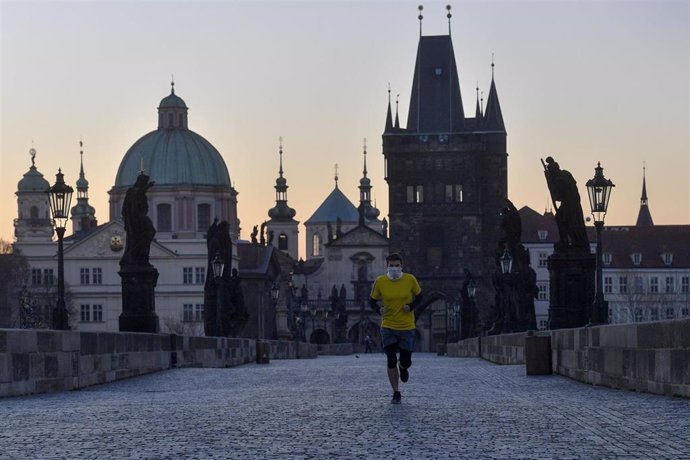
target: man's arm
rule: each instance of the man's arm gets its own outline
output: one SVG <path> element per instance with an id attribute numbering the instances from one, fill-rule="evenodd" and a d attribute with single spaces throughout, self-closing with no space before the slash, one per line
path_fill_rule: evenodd
<path id="1" fill-rule="evenodd" d="M 410 304 L 410 310 L 414 313 L 415 319 L 416 320 L 426 308 L 427 305 L 423 306 L 421 305 L 423 296 L 421 292 L 415 296 L 414 300 Z"/>
<path id="2" fill-rule="evenodd" d="M 370 297 L 369 300 L 369 305 L 373 311 L 377 313 L 378 314 L 380 314 L 380 308 L 378 305 L 378 300 Z"/>

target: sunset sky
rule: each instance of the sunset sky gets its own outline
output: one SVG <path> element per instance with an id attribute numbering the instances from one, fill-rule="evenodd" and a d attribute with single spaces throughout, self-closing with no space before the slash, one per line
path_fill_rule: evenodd
<path id="1" fill-rule="evenodd" d="M 274 189 L 278 166 L 278 137 L 284 138 L 284 166 L 290 206 L 297 210 L 296 219 L 304 223 L 333 188 L 333 164 L 339 163 L 340 189 L 357 205 L 357 185 L 362 173 L 362 138 L 368 138 L 368 168 L 377 205 L 385 217 L 388 201 L 381 151 L 389 82 L 394 96 L 399 93 L 401 124 L 406 124 L 419 30 L 417 2 L 369 1 L 260 1 L 38 2 L 1 0 L 0 5 L 0 238 L 13 241 L 13 220 L 17 216 L 16 185 L 30 166 L 31 142 L 37 150 L 36 165 L 52 185 L 59 166 L 72 186 L 79 175 L 79 139 L 84 141 L 84 166 L 90 185 L 90 202 L 100 223 L 108 222 L 108 190 L 112 187 L 120 160 L 135 141 L 157 127 L 157 105 L 169 92 L 172 73 L 177 93 L 189 107 L 189 128 L 206 138 L 222 153 L 237 191 L 243 238 L 248 238 L 252 226 L 264 221 L 275 200 Z M 527 205 L 542 212 L 550 199 L 539 159 L 551 155 L 576 177 L 587 210 L 585 182 L 593 176 L 597 161 L 601 161 L 605 175 L 615 183 L 606 225 L 634 225 L 639 207 L 643 161 L 646 165 L 649 204 L 655 224 L 690 224 L 690 1 L 509 1 L 466 1 L 452 3 L 452 34 L 466 114 L 474 114 L 477 82 L 486 95 L 490 84 L 492 52 L 495 57 L 495 79 L 508 135 L 509 196 L 518 208 Z M 448 34 L 445 2 L 424 2 L 423 35 Z"/>

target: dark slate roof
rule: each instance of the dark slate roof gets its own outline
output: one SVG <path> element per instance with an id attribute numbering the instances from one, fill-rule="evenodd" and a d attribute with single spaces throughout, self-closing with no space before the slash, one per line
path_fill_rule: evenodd
<path id="1" fill-rule="evenodd" d="M 419 41 L 407 125 L 407 130 L 411 132 L 430 133 L 445 133 L 459 131 L 463 127 L 464 115 L 457 69 L 451 37 L 445 34 L 444 36 L 422 36 Z"/>
<path id="2" fill-rule="evenodd" d="M 652 226 L 654 225 L 650 211 L 648 205 L 640 205 L 640 207 L 636 223 L 636 226 Z"/>
<path id="3" fill-rule="evenodd" d="M 490 131 L 496 131 L 505 132 L 505 127 L 495 84 L 493 77 L 492 78 L 489 95 L 488 94 L 487 105 L 484 116 L 484 129 Z"/>
<path id="4" fill-rule="evenodd" d="M 605 268 L 629 269 L 652 268 L 690 268 L 690 225 L 658 225 L 654 226 L 604 226 L 602 234 L 602 253 L 611 255 L 611 261 Z M 522 243 L 555 243 L 560 238 L 553 213 L 540 214 L 526 206 L 519 210 L 522 222 Z M 587 231 L 591 243 L 596 243 L 596 233 L 593 227 L 588 226 Z M 632 257 L 633 253 L 641 253 L 641 265 L 634 265 Z M 672 263 L 668 266 L 662 257 L 666 253 L 672 254 Z M 539 230 L 547 230 L 546 239 L 539 239 Z"/>
<path id="5" fill-rule="evenodd" d="M 611 263 L 604 268 L 627 268 L 631 269 L 648 268 L 690 268 L 690 225 L 657 225 L 655 226 L 632 226 L 604 227 L 602 234 L 602 246 L 604 254 L 611 254 Z M 632 253 L 641 253 L 641 265 L 634 265 L 632 258 Z M 668 266 L 663 259 L 663 253 L 672 253 L 672 263 Z"/>
<path id="6" fill-rule="evenodd" d="M 354 205 L 340 190 L 337 186 L 333 190 L 310 218 L 306 220 L 305 224 L 318 223 L 335 223 L 339 217 L 343 223 L 357 223 L 359 220 L 359 215 L 357 209 Z"/>

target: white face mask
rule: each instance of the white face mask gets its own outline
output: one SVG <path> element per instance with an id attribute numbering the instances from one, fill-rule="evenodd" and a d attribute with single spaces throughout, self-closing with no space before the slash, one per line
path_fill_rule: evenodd
<path id="1" fill-rule="evenodd" d="M 388 267 L 387 270 L 387 274 L 388 278 L 392 280 L 396 280 L 402 277 L 402 267 Z"/>

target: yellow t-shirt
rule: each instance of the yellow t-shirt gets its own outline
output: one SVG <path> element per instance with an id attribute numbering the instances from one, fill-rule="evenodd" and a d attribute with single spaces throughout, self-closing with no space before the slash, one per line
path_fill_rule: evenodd
<path id="1" fill-rule="evenodd" d="M 416 279 L 413 275 L 407 273 L 403 273 L 402 277 L 396 280 L 391 280 L 385 275 L 381 275 L 375 280 L 372 291 L 371 298 L 378 300 L 380 298 L 384 306 L 381 327 L 397 330 L 411 330 L 415 329 L 415 324 L 414 315 L 412 311 L 408 313 L 404 312 L 403 306 L 408 305 L 413 301 L 414 297 L 420 293 L 421 289 Z"/>

